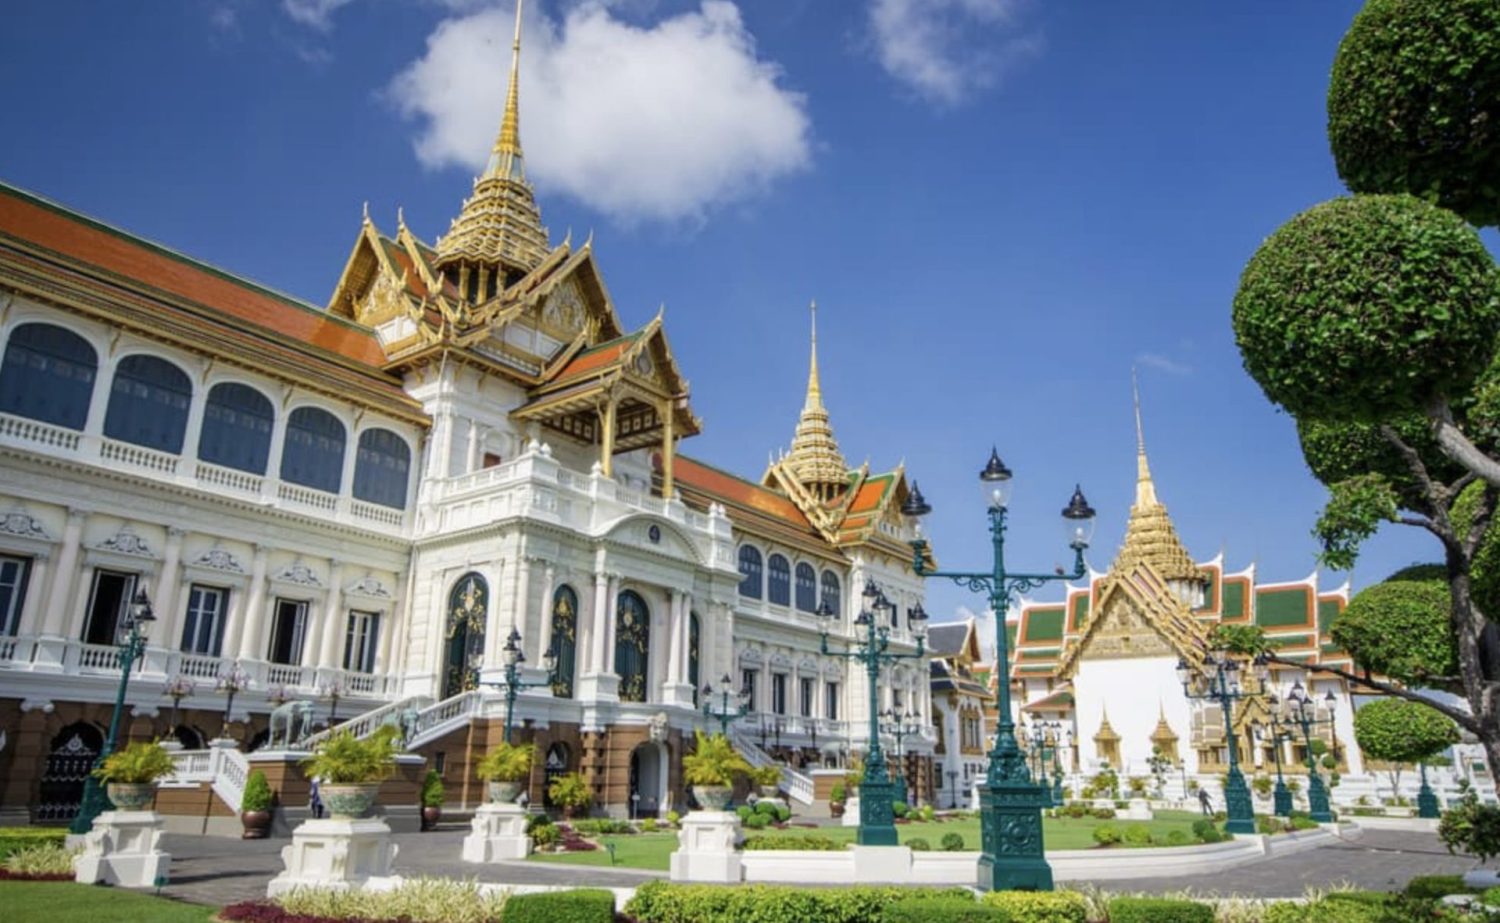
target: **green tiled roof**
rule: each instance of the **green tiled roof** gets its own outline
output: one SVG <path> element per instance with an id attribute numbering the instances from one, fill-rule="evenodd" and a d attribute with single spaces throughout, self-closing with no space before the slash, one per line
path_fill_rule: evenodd
<path id="1" fill-rule="evenodd" d="M 1064 611 L 1062 607 L 1033 608 L 1027 617 L 1025 640 L 1029 643 L 1037 641 L 1058 641 L 1062 639 L 1064 627 L 1063 622 Z"/>
<path id="2" fill-rule="evenodd" d="M 1223 582 L 1222 591 L 1222 616 L 1226 619 L 1242 618 L 1246 615 L 1245 583 L 1240 580 Z"/>
<path id="3" fill-rule="evenodd" d="M 1317 609 L 1319 630 L 1321 634 L 1327 634 L 1333 621 L 1340 612 L 1339 602 L 1335 599 L 1319 600 Z"/>
<path id="4" fill-rule="evenodd" d="M 1262 627 L 1299 626 L 1308 625 L 1308 606 L 1311 587 L 1297 587 L 1263 590 L 1258 590 L 1256 594 L 1256 624 Z"/>
<path id="5" fill-rule="evenodd" d="M 1075 596 L 1072 602 L 1070 621 L 1070 630 L 1081 630 L 1086 623 L 1090 608 L 1090 596 L 1087 592 Z"/>

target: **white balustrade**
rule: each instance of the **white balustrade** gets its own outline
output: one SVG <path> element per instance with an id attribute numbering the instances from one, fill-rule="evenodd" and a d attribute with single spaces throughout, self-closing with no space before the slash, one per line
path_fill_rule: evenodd
<path id="1" fill-rule="evenodd" d="M 113 646 L 79 644 L 78 649 L 78 666 L 81 671 L 95 671 L 118 672 L 120 668 L 120 662 L 119 649 Z"/>
<path id="2" fill-rule="evenodd" d="M 283 482 L 278 487 L 278 495 L 281 500 L 294 505 L 302 506 L 325 512 L 333 512 L 338 508 L 338 495 L 323 491 Z"/>
<path id="3" fill-rule="evenodd" d="M 408 747 L 415 747 L 438 737 L 461 725 L 478 712 L 483 698 L 479 690 L 468 690 L 424 708 L 418 713 L 415 732 L 407 743 Z"/>
<path id="4" fill-rule="evenodd" d="M 0 413 L 0 439 L 11 442 L 25 443 L 72 452 L 78 449 L 82 433 L 38 421 Z"/>
<path id="5" fill-rule="evenodd" d="M 175 474 L 179 463 L 178 456 L 140 446 L 111 439 L 104 439 L 101 445 L 100 454 L 101 460 L 107 463 L 126 466 L 164 474 Z"/>
<path id="6" fill-rule="evenodd" d="M 263 491 L 264 477 L 252 473 L 224 467 L 201 461 L 197 463 L 197 479 L 200 486 L 218 490 L 231 490 L 251 495 L 258 495 Z"/>
<path id="7" fill-rule="evenodd" d="M 398 726 L 400 717 L 405 710 L 414 706 L 419 708 L 430 701 L 425 697 L 412 697 L 387 704 L 371 710 L 327 729 L 304 738 L 298 746 L 309 749 L 316 746 L 336 733 L 351 732 L 358 738 L 363 738 L 372 734 L 384 724 L 391 723 L 390 719 L 394 717 Z"/>
<path id="8" fill-rule="evenodd" d="M 357 500 L 351 503 L 350 509 L 351 515 L 357 520 L 369 521 L 399 528 L 405 524 L 406 515 L 403 510 Z"/>
<path id="9" fill-rule="evenodd" d="M 17 651 L 19 647 L 19 643 L 16 639 L 10 638 L 0 639 L 0 662 L 10 662 L 17 659 Z"/>

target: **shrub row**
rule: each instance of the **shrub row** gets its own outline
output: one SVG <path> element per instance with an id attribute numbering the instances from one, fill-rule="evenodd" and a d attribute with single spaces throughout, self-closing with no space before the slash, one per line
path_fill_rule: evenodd
<path id="1" fill-rule="evenodd" d="M 391 892 L 337 892 L 321 889 L 297 891 L 278 902 L 259 900 L 230 905 L 222 909 L 217 918 L 234 923 L 374 923 L 378 921 L 441 921 L 445 923 L 614 923 L 614 894 L 604 889 L 585 889 L 509 896 L 479 894 L 475 883 L 418 878 Z"/>
<path id="2" fill-rule="evenodd" d="M 826 836 L 812 835 L 808 836 L 785 834 L 766 834 L 746 838 L 743 844 L 743 850 L 789 850 L 834 851 L 843 850 L 847 844 Z"/>
<path id="3" fill-rule="evenodd" d="M 686 885 L 654 880 L 639 887 L 625 908 L 625 913 L 643 923 L 759 923 L 788 920 L 822 923 L 869 923 L 882 920 L 886 908 L 909 902 L 921 903 L 925 909 L 945 897 L 949 901 L 967 901 L 973 906 L 972 894 L 963 888 L 926 889 L 868 886 L 825 889 L 756 885 L 729 888 L 707 885 Z"/>
<path id="4" fill-rule="evenodd" d="M 12 854 L 26 848 L 49 844 L 62 845 L 67 834 L 66 829 L 29 827 L 0 827 L 0 861 Z"/>
<path id="5" fill-rule="evenodd" d="M 1214 923 L 1215 913 L 1213 906 L 1188 900 L 1140 897 L 1120 897 L 1108 902 L 1109 923 Z"/>
<path id="6" fill-rule="evenodd" d="M 516 895 L 509 898 L 503 906 L 500 919 L 502 923 L 614 923 L 614 895 L 609 890 L 595 889 L 582 889 L 567 891 Z"/>

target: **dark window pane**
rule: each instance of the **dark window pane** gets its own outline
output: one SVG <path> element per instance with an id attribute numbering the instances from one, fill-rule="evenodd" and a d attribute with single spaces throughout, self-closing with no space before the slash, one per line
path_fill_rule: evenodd
<path id="1" fill-rule="evenodd" d="M 818 580 L 815 569 L 807 563 L 799 563 L 796 568 L 796 608 L 807 613 L 816 611 L 817 605 L 816 601 Z"/>
<path id="2" fill-rule="evenodd" d="M 368 429 L 360 435 L 355 466 L 353 492 L 356 499 L 399 509 L 405 508 L 410 455 L 410 451 L 405 441 L 395 433 L 384 429 Z"/>
<path id="3" fill-rule="evenodd" d="M 332 414 L 318 408 L 302 407 L 292 412 L 288 418 L 280 474 L 282 480 L 331 493 L 339 493 L 345 444 L 345 428 Z"/>
<path id="4" fill-rule="evenodd" d="M 97 367 L 97 359 L 93 348 L 81 337 L 63 328 L 47 324 L 31 323 L 18 326 L 9 338 L 0 370 L 0 411 L 77 430 L 85 427 Z"/>
<path id="5" fill-rule="evenodd" d="M 762 598 L 762 575 L 763 567 L 761 553 L 751 545 L 742 545 L 739 551 L 739 570 L 742 578 L 739 589 L 739 594 L 749 598 L 758 599 Z"/>
<path id="6" fill-rule="evenodd" d="M 556 666 L 551 688 L 554 696 L 561 698 L 571 698 L 574 693 L 574 687 L 577 634 L 577 595 L 571 587 L 564 585 L 559 587 L 554 594 L 551 628 L 551 647 L 556 656 Z"/>
<path id="7" fill-rule="evenodd" d="M 104 436 L 169 453 L 181 452 L 193 390 L 188 375 L 174 364 L 154 356 L 135 354 L 120 361 L 113 380 L 104 426 Z"/>
<path id="8" fill-rule="evenodd" d="M 790 570 L 789 563 L 785 557 L 775 553 L 768 559 L 768 585 L 767 594 L 770 602 L 779 605 L 789 605 L 791 600 L 790 595 Z"/>
<path id="9" fill-rule="evenodd" d="M 238 383 L 221 383 L 213 387 L 208 396 L 205 408 L 198 453 L 200 460 L 262 476 L 266 471 L 274 419 L 274 410 L 271 401 L 254 388 Z"/>
<path id="10" fill-rule="evenodd" d="M 842 615 L 841 602 L 841 587 L 840 580 L 833 571 L 824 571 L 822 575 L 822 597 L 821 602 L 827 603 L 829 609 L 837 615 Z"/>
<path id="11" fill-rule="evenodd" d="M 25 598 L 31 561 L 28 557 L 0 556 L 0 635 L 13 635 L 18 633 L 20 617 Z"/>
<path id="12" fill-rule="evenodd" d="M 643 599 L 635 592 L 627 590 L 620 594 L 617 602 L 615 661 L 615 672 L 620 677 L 619 698 L 621 702 L 647 702 L 647 670 L 649 646 L 649 611 Z"/>

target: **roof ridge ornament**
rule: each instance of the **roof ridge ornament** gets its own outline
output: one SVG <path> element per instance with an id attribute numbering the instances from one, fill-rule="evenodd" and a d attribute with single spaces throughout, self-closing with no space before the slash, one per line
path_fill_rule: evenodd
<path id="1" fill-rule="evenodd" d="M 804 404 L 790 449 L 784 460 L 789 472 L 819 500 L 827 502 L 848 488 L 849 469 L 833 434 L 828 412 L 823 402 L 817 354 L 816 301 L 810 301 L 810 355 L 808 383 Z"/>

